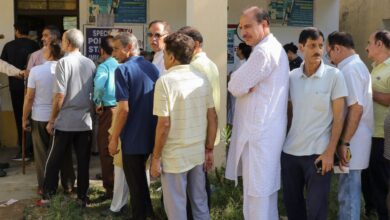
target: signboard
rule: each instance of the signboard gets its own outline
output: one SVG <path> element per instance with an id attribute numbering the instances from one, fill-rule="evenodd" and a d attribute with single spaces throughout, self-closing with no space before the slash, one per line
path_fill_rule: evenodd
<path id="1" fill-rule="evenodd" d="M 113 23 L 113 22 L 118 23 L 142 23 L 142 24 L 146 23 L 146 7 L 147 5 L 146 0 L 91 0 L 89 4 L 89 16 L 90 14 L 89 21 L 92 23 L 97 23 L 97 25 Z"/>
<path id="2" fill-rule="evenodd" d="M 128 32 L 134 34 L 138 40 L 138 43 L 141 49 L 144 47 L 144 29 L 143 25 L 122 26 L 118 27 L 103 27 L 89 26 L 85 25 L 84 28 L 85 43 L 84 44 L 84 55 L 94 61 L 98 60 L 99 56 L 99 51 L 100 47 L 101 39 L 109 35 L 115 36 L 122 32 Z"/>
<path id="3" fill-rule="evenodd" d="M 116 8 L 115 23 L 146 23 L 146 0 L 120 0 L 119 3 L 117 10 Z"/>
<path id="4" fill-rule="evenodd" d="M 271 0 L 268 11 L 269 11 L 271 19 L 271 25 L 276 24 L 285 25 L 289 26 L 304 27 L 313 26 L 313 0 Z"/>

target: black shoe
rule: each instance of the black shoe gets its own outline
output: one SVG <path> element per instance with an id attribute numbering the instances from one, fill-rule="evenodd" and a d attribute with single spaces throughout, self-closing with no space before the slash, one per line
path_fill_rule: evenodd
<path id="1" fill-rule="evenodd" d="M 0 177 L 5 177 L 7 174 L 3 169 L 0 169 Z"/>
<path id="2" fill-rule="evenodd" d="M 89 197 L 84 197 L 86 198 L 79 198 L 78 197 L 77 202 L 81 208 L 86 208 L 90 203 Z"/>
<path id="3" fill-rule="evenodd" d="M 0 163 L 0 169 L 6 169 L 10 167 L 9 163 Z"/>
<path id="4" fill-rule="evenodd" d="M 118 217 L 123 215 L 124 213 L 122 211 L 116 212 L 111 211 L 110 209 L 107 209 L 102 211 L 101 210 L 100 215 L 104 217 L 110 217 L 108 216 L 114 217 Z"/>

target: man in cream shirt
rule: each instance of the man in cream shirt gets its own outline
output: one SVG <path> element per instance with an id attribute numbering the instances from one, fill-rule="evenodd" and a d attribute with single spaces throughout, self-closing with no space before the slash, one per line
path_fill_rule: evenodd
<path id="1" fill-rule="evenodd" d="M 153 152 L 151 168 L 151 175 L 157 178 L 161 173 L 161 177 L 164 199 L 164 204 L 168 219 L 187 219 L 186 205 L 187 201 L 187 192 L 191 202 L 193 219 L 210 219 L 209 209 L 207 205 L 207 196 L 205 186 L 205 172 L 211 169 L 213 162 L 213 150 L 217 127 L 217 118 L 213 102 L 211 87 L 206 76 L 193 70 L 189 64 L 193 54 L 194 42 L 189 36 L 179 33 L 175 33 L 165 37 L 164 62 L 168 69 L 167 73 L 160 77 L 156 83 L 154 97 L 154 115 L 158 116 L 155 144 Z"/>

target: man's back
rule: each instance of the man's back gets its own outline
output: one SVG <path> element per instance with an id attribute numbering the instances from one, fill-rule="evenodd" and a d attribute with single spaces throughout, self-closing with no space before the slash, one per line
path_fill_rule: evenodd
<path id="1" fill-rule="evenodd" d="M 59 61 L 56 68 L 56 82 L 54 88 L 54 93 L 62 93 L 65 95 L 62 107 L 55 123 L 55 128 L 64 131 L 84 131 L 92 129 L 92 123 L 90 114 L 91 112 L 91 96 L 93 89 L 93 74 L 95 70 L 95 65 L 91 60 L 81 55 L 81 52 L 72 52 Z"/>
<path id="2" fill-rule="evenodd" d="M 177 173 L 187 171 L 197 165 L 203 163 L 204 159 L 204 146 L 206 138 L 207 122 L 207 109 L 214 107 L 209 83 L 206 77 L 202 74 L 195 71 L 188 65 L 179 65 L 171 68 L 160 78 L 156 84 L 155 98 L 154 103 L 154 114 L 160 116 L 170 116 L 170 129 L 168 137 L 162 153 L 162 163 L 166 172 Z"/>
<path id="3" fill-rule="evenodd" d="M 156 67 L 150 62 L 139 56 L 133 56 L 115 70 L 116 96 L 117 101 L 128 101 L 129 111 L 126 124 L 121 134 L 122 148 L 124 154 L 149 154 L 153 149 L 156 120 L 152 113 L 153 107 L 153 101 L 154 85 L 160 75 Z"/>
<path id="4" fill-rule="evenodd" d="M 25 69 L 27 64 L 28 58 L 30 54 L 39 49 L 39 48 L 38 44 L 34 41 L 30 39 L 26 38 L 18 38 L 14 40 L 7 43 L 4 47 L 1 55 L 1 59 L 5 60 L 7 62 L 20 69 Z M 14 89 L 24 89 L 23 80 L 18 79 L 13 77 L 12 77 L 10 78 L 9 79 L 9 85 L 11 90 Z"/>

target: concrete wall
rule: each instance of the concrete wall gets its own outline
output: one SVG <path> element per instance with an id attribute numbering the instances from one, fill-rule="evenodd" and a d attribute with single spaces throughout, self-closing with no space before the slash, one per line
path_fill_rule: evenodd
<path id="1" fill-rule="evenodd" d="M 0 90 L 0 145 L 11 146 L 16 146 L 17 142 L 16 127 L 14 120 L 12 109 L 11 101 L 9 93 L 9 89 L 7 87 Z M 0 26 L 0 35 L 4 35 L 4 39 L 0 39 L 0 53 L 6 43 L 14 39 L 14 30 L 13 26 L 14 22 L 14 0 L 1 0 Z M 0 88 L 4 85 L 8 85 L 8 77 L 0 72 Z"/>
<path id="2" fill-rule="evenodd" d="M 373 1 L 361 0 L 342 0 L 340 6 L 340 30 L 348 32 L 353 36 L 357 53 L 359 53 L 361 57 L 365 62 L 370 70 L 371 68 L 371 61 L 368 60 L 367 55 L 365 49 L 369 35 L 375 31 L 385 28 L 384 24 L 383 19 L 390 19 L 390 15 L 389 11 L 390 7 L 390 0 L 377 0 Z M 389 30 L 390 28 L 389 26 L 385 27 Z"/>
<path id="3" fill-rule="evenodd" d="M 203 49 L 207 54 L 209 58 L 215 62 L 219 70 L 220 88 L 220 103 L 214 103 L 218 114 L 219 126 L 219 130 L 222 131 L 226 124 L 226 98 L 227 92 L 226 88 L 227 56 L 227 0 L 187 0 L 187 13 L 186 15 L 187 25 L 197 27 L 204 37 Z M 215 165 L 218 166 L 225 164 L 225 158 L 226 149 L 223 141 L 221 141 L 215 149 L 214 153 L 215 161 Z M 217 140 L 219 140 L 221 136 L 217 135 Z"/>
<path id="4" fill-rule="evenodd" d="M 148 16 L 147 18 L 148 22 L 158 19 L 159 20 L 165 20 L 170 24 L 172 31 L 175 31 L 182 27 L 186 25 L 186 0 L 147 0 L 147 12 Z"/>

